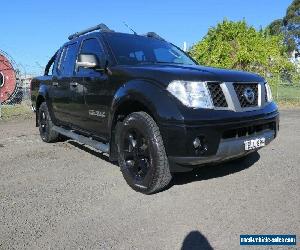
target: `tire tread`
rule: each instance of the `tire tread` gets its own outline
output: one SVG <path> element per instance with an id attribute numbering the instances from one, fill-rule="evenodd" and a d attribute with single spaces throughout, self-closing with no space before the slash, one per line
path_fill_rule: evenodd
<path id="1" fill-rule="evenodd" d="M 158 165 L 157 163 L 155 174 L 152 180 L 151 184 L 148 189 L 144 192 L 143 193 L 147 194 L 151 194 L 156 193 L 164 189 L 170 182 L 172 178 L 172 176 L 170 172 L 169 164 L 162 138 L 160 133 L 159 128 L 154 120 L 148 113 L 141 111 L 140 112 L 136 112 L 132 113 L 128 116 L 125 118 L 124 123 L 126 123 L 126 121 L 132 117 L 135 117 L 136 119 L 140 119 L 144 121 L 144 123 L 148 125 L 153 134 L 153 135 L 150 140 L 155 140 L 154 143 L 158 144 L 158 148 L 159 150 L 157 151 L 158 157 Z"/>
<path id="2" fill-rule="evenodd" d="M 40 105 L 39 110 L 39 112 L 44 111 L 46 114 L 48 125 L 49 128 L 47 136 L 44 139 L 41 134 L 41 136 L 43 141 L 49 143 L 57 142 L 58 141 L 60 137 L 59 133 L 58 133 L 52 129 L 54 126 L 54 125 L 51 119 L 49 112 L 48 107 L 46 102 L 44 102 Z"/>

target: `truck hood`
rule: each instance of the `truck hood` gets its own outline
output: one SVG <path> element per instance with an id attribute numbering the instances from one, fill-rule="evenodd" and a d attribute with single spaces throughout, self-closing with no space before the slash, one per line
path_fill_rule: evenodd
<path id="1" fill-rule="evenodd" d="M 140 64 L 142 65 L 126 66 L 120 65 L 113 68 L 120 74 L 125 75 L 130 79 L 146 79 L 153 80 L 162 84 L 166 86 L 169 83 L 174 80 L 199 81 L 208 81 L 231 82 L 261 82 L 265 79 L 259 76 L 259 75 L 242 71 L 231 70 L 209 67 L 202 66 L 196 65 L 185 65 L 163 64 Z"/>

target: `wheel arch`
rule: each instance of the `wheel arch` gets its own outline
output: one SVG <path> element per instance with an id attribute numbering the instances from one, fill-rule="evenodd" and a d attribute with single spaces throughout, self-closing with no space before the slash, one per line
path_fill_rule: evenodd
<path id="1" fill-rule="evenodd" d="M 111 144 L 110 149 L 110 153 L 112 160 L 115 158 L 116 150 L 115 139 L 116 129 L 117 123 L 122 121 L 125 117 L 131 113 L 136 112 L 143 111 L 150 115 L 153 119 L 158 125 L 168 120 L 176 118 L 177 119 L 182 119 L 182 116 L 176 105 L 173 101 L 168 95 L 164 88 L 160 86 L 154 82 L 143 80 L 134 80 L 136 81 L 131 81 L 121 86 L 116 93 L 113 99 L 110 112 L 108 121 L 109 135 L 110 140 Z"/>
<path id="2" fill-rule="evenodd" d="M 41 85 L 38 92 L 35 105 L 36 111 L 36 127 L 38 127 L 38 114 L 40 106 L 43 102 L 46 102 L 48 106 L 48 94 L 47 87 L 43 85 Z"/>
<path id="3" fill-rule="evenodd" d="M 116 136 L 116 132 L 118 124 L 118 122 L 122 122 L 128 115 L 134 112 L 138 112 L 142 111 L 145 112 L 151 116 L 156 123 L 156 117 L 151 109 L 143 102 L 139 100 L 133 99 L 128 99 L 121 102 L 116 109 L 112 117 L 110 124 L 110 155 L 110 159 L 113 160 L 117 160 L 117 153 Z"/>

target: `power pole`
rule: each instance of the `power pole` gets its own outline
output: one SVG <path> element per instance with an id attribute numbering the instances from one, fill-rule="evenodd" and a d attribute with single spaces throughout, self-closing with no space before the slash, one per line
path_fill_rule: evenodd
<path id="1" fill-rule="evenodd" d="M 183 46 L 183 51 L 186 52 L 187 52 L 187 43 L 188 42 L 184 41 Z"/>

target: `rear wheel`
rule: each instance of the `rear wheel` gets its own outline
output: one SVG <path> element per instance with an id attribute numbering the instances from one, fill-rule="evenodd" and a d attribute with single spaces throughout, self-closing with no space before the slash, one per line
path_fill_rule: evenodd
<path id="1" fill-rule="evenodd" d="M 48 108 L 46 102 L 43 102 L 40 106 L 38 112 L 38 119 L 39 129 L 40 135 L 43 141 L 49 143 L 58 141 L 59 137 L 59 133 L 58 133 L 52 129 L 54 125 L 49 114 Z"/>
<path id="2" fill-rule="evenodd" d="M 157 125 L 151 116 L 144 112 L 136 112 L 127 116 L 119 129 L 120 129 L 117 139 L 119 160 L 119 164 L 123 175 L 127 183 L 135 190 L 142 193 L 149 194 L 157 192 L 166 187 L 170 182 L 172 177 L 169 168 L 168 160 L 158 126 Z"/>

